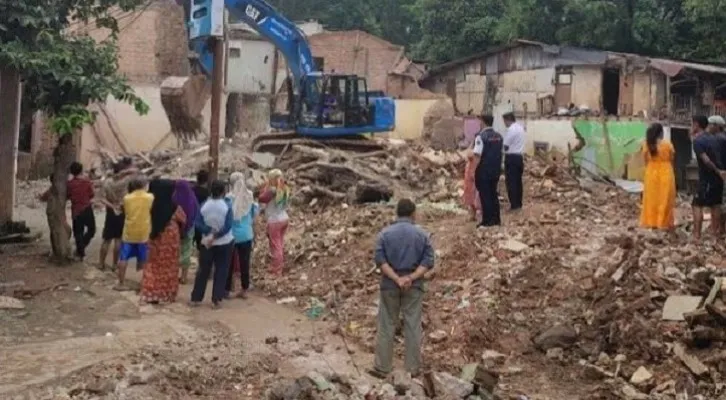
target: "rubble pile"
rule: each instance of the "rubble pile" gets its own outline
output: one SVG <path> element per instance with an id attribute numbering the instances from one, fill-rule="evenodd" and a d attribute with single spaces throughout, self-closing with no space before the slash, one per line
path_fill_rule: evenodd
<path id="1" fill-rule="evenodd" d="M 279 167 L 284 169 L 295 188 L 297 200 L 306 205 L 314 200 L 350 204 L 374 203 L 389 200 L 394 197 L 406 196 L 434 201 L 447 200 L 458 196 L 457 185 L 457 166 L 463 166 L 464 159 L 457 153 L 426 151 L 394 141 L 381 142 L 383 150 L 363 153 L 338 150 L 314 148 L 301 145 L 293 145 L 291 149 L 280 158 Z"/>
<path id="2" fill-rule="evenodd" d="M 34 389 L 28 398 L 47 399 L 138 399 L 163 398 L 167 399 L 196 398 L 263 398 L 263 392 L 274 380 L 280 361 L 275 355 L 269 353 L 248 355 L 241 351 L 246 347 L 240 338 L 227 333 L 212 332 L 203 335 L 170 340 L 161 345 L 150 346 L 130 354 L 122 359 L 98 363 L 63 380 L 62 386 L 55 385 Z"/>
<path id="3" fill-rule="evenodd" d="M 286 243 L 287 266 L 283 277 L 271 277 L 265 273 L 267 240 L 256 240 L 253 265 L 254 287 L 276 298 L 278 302 L 303 308 L 308 318 L 332 321 L 335 331 L 373 352 L 380 272 L 371 260 L 377 233 L 394 219 L 394 198 L 413 197 L 418 203 L 417 221 L 432 234 L 438 262 L 428 283 L 424 311 L 424 362 L 434 373 L 428 382 L 462 383 L 468 390 L 450 398 L 489 398 L 484 395 L 546 395 L 532 377 L 545 375 L 551 383 L 566 385 L 574 379 L 583 387 L 575 398 L 610 399 L 716 399 L 724 395 L 726 366 L 726 308 L 721 289 L 726 245 L 710 238 L 698 243 L 688 242 L 684 222 L 671 233 L 638 230 L 639 195 L 626 192 L 607 179 L 574 175 L 557 157 L 535 157 L 526 159 L 524 211 L 503 214 L 504 226 L 478 230 L 459 204 L 465 158 L 458 152 L 441 152 L 392 140 L 376 140 L 364 149 L 327 147 L 323 144 L 291 144 L 275 155 L 251 153 L 232 141 L 221 146 L 221 168 L 227 172 L 245 169 L 256 182 L 268 168 L 282 168 L 293 187 L 294 200 Z M 343 377 L 308 375 L 293 381 L 280 382 L 267 394 L 269 398 L 287 398 L 285 393 L 303 393 L 306 398 L 374 399 L 419 398 L 412 391 L 428 385 L 421 380 L 403 391 L 390 381 L 371 387 Z M 206 162 L 206 148 L 179 153 L 136 158 L 137 165 L 174 176 L 188 176 Z M 503 210 L 508 209 L 503 178 L 499 187 Z M 256 228 L 258 237 L 264 234 L 263 226 Z"/>
<path id="4" fill-rule="evenodd" d="M 490 392 L 492 385 L 496 384 L 496 378 L 486 375 L 493 380 L 483 382 L 484 378 L 482 374 L 477 375 L 477 371 L 472 370 L 469 377 L 465 372 L 460 378 L 444 372 L 427 373 L 420 379 L 414 379 L 407 373 L 396 371 L 385 381 L 378 381 L 374 384 L 363 378 L 352 378 L 335 374 L 324 375 L 316 372 L 311 372 L 304 376 L 294 380 L 284 380 L 273 386 L 266 391 L 266 400 L 308 399 L 363 400 L 392 400 L 401 399 L 420 400 L 437 398 L 455 400 L 459 399 L 476 400 L 487 400 L 497 398 Z"/>
<path id="5" fill-rule="evenodd" d="M 436 202 L 459 197 L 458 170 L 463 167 L 464 159 L 459 152 L 441 152 L 395 140 L 376 139 L 372 140 L 348 141 L 348 146 L 340 148 L 326 146 L 324 142 L 312 141 L 284 146 L 278 154 L 251 152 L 245 141 L 225 140 L 220 143 L 220 174 L 222 178 L 236 171 L 246 171 L 254 184 L 262 183 L 264 172 L 272 168 L 280 168 L 285 171 L 287 180 L 292 184 L 295 201 L 299 204 L 308 204 L 314 201 L 322 204 L 339 203 L 355 204 L 388 201 L 393 197 L 408 196 Z M 199 169 L 208 165 L 208 145 L 196 144 L 191 149 L 177 151 L 167 150 L 135 154 L 131 156 L 135 166 L 145 174 L 190 178 Z M 93 176 L 101 180 L 109 175 L 120 157 L 105 153 L 103 165 L 93 170 Z"/>
<path id="6" fill-rule="evenodd" d="M 627 193 L 609 182 L 572 176 L 566 167 L 545 159 L 532 158 L 527 161 L 525 211 L 506 215 L 502 228 L 477 230 L 464 212 L 448 203 L 421 202 L 418 220 L 431 233 L 437 252 L 437 267 L 428 288 L 424 319 L 426 364 L 435 369 L 459 375 L 461 368 L 497 359 L 499 365 L 493 370 L 510 383 L 535 365 L 565 376 L 572 374 L 600 389 L 592 398 L 676 398 L 675 392 L 716 396 L 726 356 L 713 352 L 726 338 L 722 332 L 726 316 L 719 294 L 710 306 L 703 302 L 713 291 L 718 271 L 723 265 L 724 246 L 712 241 L 688 244 L 681 225 L 672 233 L 638 230 L 639 196 Z M 336 333 L 353 338 L 372 352 L 375 336 L 379 272 L 371 261 L 376 233 L 394 218 L 392 204 L 343 205 L 294 211 L 289 239 L 289 272 L 283 278 L 267 279 L 263 273 L 266 251 L 261 240 L 256 248 L 257 283 L 280 302 L 303 307 L 310 318 L 323 318 L 337 323 Z M 514 393 L 518 387 L 504 382 L 498 390 Z M 678 316 L 677 321 L 663 320 L 673 306 Z M 711 346 L 707 358 L 699 347 Z"/>

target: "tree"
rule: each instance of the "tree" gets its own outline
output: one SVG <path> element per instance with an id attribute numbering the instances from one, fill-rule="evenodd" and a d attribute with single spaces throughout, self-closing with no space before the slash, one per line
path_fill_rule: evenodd
<path id="1" fill-rule="evenodd" d="M 142 0 L 0 0 L 0 63 L 11 66 L 19 70 L 34 109 L 43 111 L 48 118 L 51 130 L 58 135 L 58 143 L 54 153 L 54 168 L 50 200 L 47 205 L 47 213 L 53 256 L 59 261 L 64 262 L 70 259 L 70 245 L 63 222 L 66 202 L 66 183 L 69 166 L 75 158 L 72 136 L 80 131 L 84 125 L 94 122 L 95 114 L 86 108 L 92 103 L 103 102 L 110 96 L 133 105 L 140 114 L 148 112 L 148 106 L 136 95 L 118 71 L 116 39 L 119 31 L 116 10 L 130 11 L 141 5 Z M 108 28 L 111 33 L 108 39 L 100 43 L 87 36 L 70 34 L 68 29 L 72 23 L 87 23 L 93 20 L 99 28 Z"/>
<path id="2" fill-rule="evenodd" d="M 493 0 L 457 0 L 449 2 L 444 2 L 437 0 L 418 0 L 412 8 L 419 24 L 418 31 L 422 33 L 419 40 L 413 48 L 414 57 L 434 63 L 441 63 L 483 51 L 490 47 L 500 43 L 497 39 L 498 20 L 504 15 L 505 6 L 504 2 Z"/>

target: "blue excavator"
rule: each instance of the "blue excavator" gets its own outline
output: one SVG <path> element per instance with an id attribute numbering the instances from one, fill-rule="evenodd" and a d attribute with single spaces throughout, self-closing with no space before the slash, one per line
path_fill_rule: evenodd
<path id="1" fill-rule="evenodd" d="M 221 35 L 224 25 L 224 8 L 228 11 L 232 19 L 246 24 L 267 40 L 275 45 L 284 57 L 291 76 L 286 79 L 287 93 L 287 107 L 284 113 L 272 114 L 270 124 L 278 133 L 257 138 L 258 143 L 266 139 L 275 141 L 286 140 L 303 137 L 318 140 L 359 137 L 363 134 L 393 131 L 395 124 L 395 104 L 393 99 L 367 90 L 366 78 L 350 74 L 324 73 L 316 67 L 310 46 L 304 34 L 298 27 L 263 0 L 185 0 L 185 8 L 192 60 L 192 76 L 167 78 L 161 85 L 161 100 L 171 124 L 172 132 L 178 137 L 194 136 L 203 130 L 201 114 L 210 94 L 210 82 L 214 65 L 212 37 Z"/>

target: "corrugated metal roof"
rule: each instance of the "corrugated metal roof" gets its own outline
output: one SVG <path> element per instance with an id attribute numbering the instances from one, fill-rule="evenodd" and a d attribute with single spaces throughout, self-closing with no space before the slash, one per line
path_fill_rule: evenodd
<path id="1" fill-rule="evenodd" d="M 566 46 L 558 46 L 530 40 L 518 39 L 506 45 L 500 46 L 463 58 L 439 65 L 428 70 L 421 79 L 424 80 L 475 60 L 483 58 L 521 46 L 539 46 L 543 52 L 557 56 L 554 65 L 559 66 L 598 65 L 605 65 L 608 60 L 619 59 L 626 60 L 633 57 L 639 58 L 652 67 L 672 77 L 678 74 L 684 69 L 689 69 L 709 73 L 726 75 L 726 67 L 690 62 L 659 58 L 653 58 L 634 54 L 588 49 Z M 487 71 L 489 71 L 489 63 L 487 63 Z M 503 64 L 509 64 L 509 60 Z"/>
<path id="2" fill-rule="evenodd" d="M 499 53 L 519 47 L 524 46 L 537 46 L 545 53 L 557 56 L 556 65 L 603 65 L 607 61 L 608 53 L 604 51 L 585 49 L 567 46 L 552 45 L 535 41 L 521 39 L 517 39 L 505 45 L 499 46 L 470 56 L 445 63 L 430 69 L 421 79 L 425 79 L 478 59 L 484 58 L 494 54 Z M 508 60 L 505 64 L 509 64 L 512 60 Z"/>
<path id="3" fill-rule="evenodd" d="M 653 67 L 672 77 L 678 74 L 684 69 L 688 69 L 710 73 L 726 75 L 726 68 L 718 66 L 688 62 L 656 58 L 651 58 L 650 61 Z"/>

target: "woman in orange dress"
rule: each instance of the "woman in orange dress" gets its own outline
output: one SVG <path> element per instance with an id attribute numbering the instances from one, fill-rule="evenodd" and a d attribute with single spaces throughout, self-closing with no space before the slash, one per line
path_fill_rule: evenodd
<path id="1" fill-rule="evenodd" d="M 467 161 L 464 173 L 464 187 L 463 185 L 464 192 L 462 198 L 463 205 L 466 207 L 470 214 L 471 219 L 474 221 L 478 220 L 478 213 L 480 210 L 480 202 L 476 187 L 475 186 L 475 169 L 476 171 L 475 158 L 472 149 L 468 149 L 467 152 Z"/>
<path id="2" fill-rule="evenodd" d="M 175 181 L 163 179 L 155 179 L 149 185 L 149 191 L 154 197 L 151 211 L 152 223 L 152 229 L 149 242 L 149 255 L 148 262 L 144 265 L 141 288 L 141 301 L 152 304 L 171 303 L 176 300 L 179 286 L 179 259 L 181 242 L 186 224 L 186 216 L 182 208 L 173 201 L 173 197 L 175 190 Z"/>
<path id="3" fill-rule="evenodd" d="M 646 133 L 646 141 L 641 151 L 645 162 L 644 189 L 642 200 L 642 207 L 640 219 L 640 225 L 645 228 L 670 229 L 674 228 L 674 211 L 676 195 L 676 187 L 673 163 L 675 152 L 673 145 L 668 141 L 663 140 L 663 126 L 658 123 L 652 123 Z"/>

